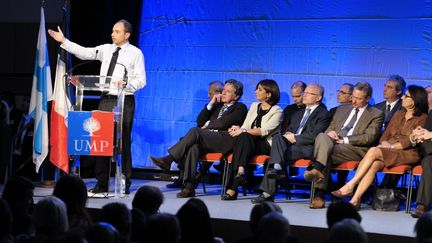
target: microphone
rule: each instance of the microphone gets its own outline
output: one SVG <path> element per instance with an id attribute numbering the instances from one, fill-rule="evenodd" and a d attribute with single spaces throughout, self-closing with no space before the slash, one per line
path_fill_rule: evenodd
<path id="1" fill-rule="evenodd" d="M 96 49 L 95 54 L 95 58 L 91 60 L 89 60 L 85 62 L 83 62 L 69 69 L 65 74 L 66 75 L 67 75 L 71 76 L 73 71 L 77 68 L 84 65 L 94 61 L 97 60 L 97 57 L 99 50 Z"/>
<path id="2" fill-rule="evenodd" d="M 128 82 L 128 76 L 127 78 L 128 72 L 126 66 L 124 64 L 116 62 L 118 63 L 115 63 L 124 67 L 123 82 L 124 80 L 125 84 L 126 86 Z"/>

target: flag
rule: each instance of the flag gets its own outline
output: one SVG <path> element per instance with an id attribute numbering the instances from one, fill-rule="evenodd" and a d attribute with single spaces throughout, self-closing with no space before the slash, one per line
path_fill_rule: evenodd
<path id="1" fill-rule="evenodd" d="M 33 80 L 32 90 L 29 111 L 30 116 L 34 119 L 33 155 L 33 161 L 36 165 L 36 172 L 38 172 L 41 165 L 48 153 L 49 138 L 48 133 L 48 106 L 47 102 L 52 99 L 52 90 L 51 77 L 47 44 L 45 23 L 44 10 L 41 6 L 41 15 L 36 54 L 36 59 Z"/>
<path id="2" fill-rule="evenodd" d="M 66 52 L 63 48 L 60 48 L 58 53 L 56 69 L 54 90 L 50 122 L 50 161 L 57 167 L 66 173 L 69 173 L 69 162 L 67 149 L 68 133 L 68 128 L 67 123 L 68 117 L 68 113 L 72 108 L 68 95 L 69 91 L 65 83 L 66 82 L 65 77 L 67 71 L 71 66 L 71 59 L 70 54 Z M 62 29 L 67 39 L 68 37 L 69 30 L 67 22 L 67 10 L 66 5 L 63 8 L 63 18 Z"/>

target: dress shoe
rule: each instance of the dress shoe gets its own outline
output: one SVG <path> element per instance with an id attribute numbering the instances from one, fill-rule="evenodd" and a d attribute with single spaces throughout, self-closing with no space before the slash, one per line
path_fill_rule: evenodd
<path id="1" fill-rule="evenodd" d="M 267 170 L 267 174 L 268 178 L 273 179 L 277 177 L 282 171 L 280 170 L 278 170 L 274 168 L 270 168 Z"/>
<path id="2" fill-rule="evenodd" d="M 306 170 L 304 173 L 304 177 L 306 181 L 311 182 L 316 181 L 314 182 L 318 182 L 324 179 L 325 178 L 324 174 L 320 171 L 314 168 L 315 169 L 310 170 Z"/>
<path id="3" fill-rule="evenodd" d="M 192 189 L 186 187 L 184 188 L 178 193 L 176 194 L 177 198 L 185 198 L 194 197 L 195 195 L 195 191 L 196 190 Z"/>
<path id="4" fill-rule="evenodd" d="M 312 202 L 309 206 L 309 208 L 314 209 L 320 209 L 325 207 L 325 202 L 324 198 L 320 197 L 315 197 L 312 201 Z"/>
<path id="5" fill-rule="evenodd" d="M 424 205 L 420 204 L 418 204 L 414 212 L 411 212 L 411 216 L 414 218 L 419 218 L 427 211 Z"/>
<path id="6" fill-rule="evenodd" d="M 341 190 L 335 190 L 337 191 L 332 191 L 331 193 L 333 196 L 341 199 L 345 197 L 349 197 L 353 196 L 353 192 L 351 192 L 347 194 L 343 194 Z"/>
<path id="7" fill-rule="evenodd" d="M 106 193 L 108 192 L 108 188 L 107 184 L 105 187 L 105 185 L 101 185 L 97 183 L 93 188 L 88 190 L 88 192 L 96 194 L 97 193 Z"/>
<path id="8" fill-rule="evenodd" d="M 251 199 L 251 202 L 254 204 L 260 204 L 266 202 L 274 202 L 274 195 L 267 197 L 264 196 L 264 194 L 261 194 L 256 198 Z"/>
<path id="9" fill-rule="evenodd" d="M 158 158 L 156 158 L 152 156 L 150 156 L 151 161 L 156 165 L 162 169 L 165 173 L 169 173 L 170 171 L 172 160 L 169 159 L 169 156 L 162 157 Z"/>
<path id="10" fill-rule="evenodd" d="M 166 185 L 167 188 L 182 188 L 183 186 L 183 178 L 180 177 L 178 178 L 172 183 Z"/>
<path id="11" fill-rule="evenodd" d="M 236 192 L 235 191 L 234 195 L 229 195 L 231 194 L 226 193 L 223 195 L 222 200 L 228 200 L 226 201 L 233 200 L 237 200 L 238 193 Z"/>
<path id="12" fill-rule="evenodd" d="M 41 182 L 37 185 L 37 187 L 46 188 L 54 188 L 56 184 L 56 182 L 52 180 L 45 180 Z"/>

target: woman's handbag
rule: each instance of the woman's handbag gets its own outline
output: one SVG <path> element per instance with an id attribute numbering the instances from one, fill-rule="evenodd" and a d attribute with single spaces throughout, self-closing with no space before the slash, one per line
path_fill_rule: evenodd
<path id="1" fill-rule="evenodd" d="M 406 197 L 398 190 L 394 189 L 377 189 L 375 194 L 374 197 L 372 206 L 374 210 L 385 211 L 398 211 L 401 200 Z"/>

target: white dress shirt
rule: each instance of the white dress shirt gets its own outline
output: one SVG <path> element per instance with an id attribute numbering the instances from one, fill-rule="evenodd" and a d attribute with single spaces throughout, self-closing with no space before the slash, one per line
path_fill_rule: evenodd
<path id="1" fill-rule="evenodd" d="M 360 108 L 359 107 L 359 111 L 357 115 L 357 118 L 352 128 L 348 131 L 347 136 L 348 136 L 352 135 L 355 128 L 358 122 L 368 105 L 365 106 Z M 353 108 L 350 114 L 346 120 L 343 126 L 344 127 L 346 126 L 354 115 L 355 113 L 355 108 Z M 343 140 L 344 144 L 349 144 L 349 140 L 348 137 L 344 137 Z"/>
<path id="2" fill-rule="evenodd" d="M 121 46 L 121 49 L 117 61 L 118 64 L 123 64 L 124 66 L 120 65 L 116 65 L 113 72 L 112 77 L 117 77 L 121 79 L 125 73 L 125 67 L 126 67 L 129 78 L 127 85 L 124 91 L 126 95 L 132 95 L 137 90 L 144 87 L 146 83 L 144 56 L 141 50 L 128 42 Z M 92 59 L 101 61 L 100 76 L 106 76 L 110 62 L 113 54 L 118 47 L 114 44 L 105 44 L 89 48 L 81 46 L 66 39 L 61 47 L 78 58 L 84 60 L 92 60 Z M 109 94 L 113 95 L 117 95 L 119 91 L 113 82 L 118 81 L 113 78 L 110 87 Z M 106 79 L 100 79 L 100 83 L 104 83 Z"/>

